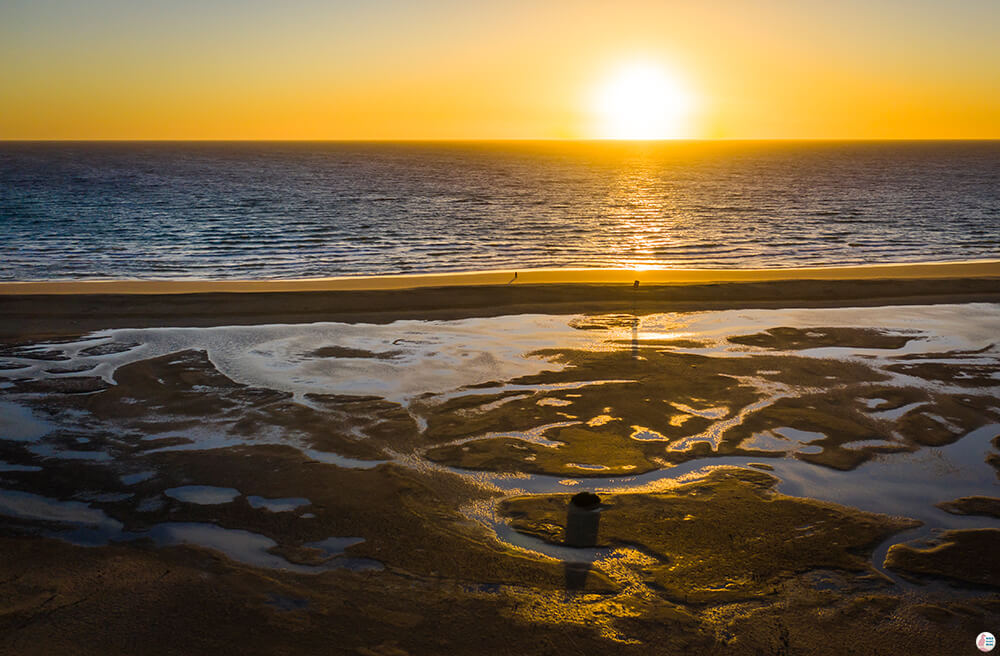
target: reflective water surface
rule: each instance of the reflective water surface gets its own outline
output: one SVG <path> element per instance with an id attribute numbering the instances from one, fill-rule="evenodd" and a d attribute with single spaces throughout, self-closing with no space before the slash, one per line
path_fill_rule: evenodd
<path id="1" fill-rule="evenodd" d="M 482 541 L 541 562 L 556 561 L 594 568 L 629 590 L 642 588 L 640 571 L 660 556 L 622 543 L 576 550 L 519 529 L 500 509 L 508 499 L 557 495 L 587 489 L 607 495 L 660 495 L 729 466 L 774 476 L 776 493 L 919 522 L 870 546 L 870 566 L 898 587 L 912 584 L 883 565 L 890 547 L 898 543 L 922 544 L 946 530 L 1000 527 L 997 516 L 951 513 L 937 505 L 965 497 L 998 497 L 1000 414 L 1000 305 L 977 304 L 876 308 L 753 310 L 596 317 L 524 315 L 445 321 L 400 321 L 383 325 L 329 323 L 238 327 L 109 330 L 66 341 L 9 346 L 0 359 L 0 519 L 10 531 L 53 536 L 86 546 L 145 540 L 163 547 L 193 545 L 248 565 L 314 574 L 336 568 L 370 571 L 416 566 L 410 531 L 455 523 Z M 402 478 L 449 496 L 450 510 L 430 511 L 410 482 L 384 499 L 379 494 Z M 731 584 L 711 584 L 704 593 L 728 592 Z"/>
<path id="2" fill-rule="evenodd" d="M 0 281 L 86 278 L 247 279 L 553 267 L 781 267 L 987 258 L 1000 256 L 1000 142 L 790 142 L 547 143 L 416 144 L 6 143 L 0 151 Z"/>

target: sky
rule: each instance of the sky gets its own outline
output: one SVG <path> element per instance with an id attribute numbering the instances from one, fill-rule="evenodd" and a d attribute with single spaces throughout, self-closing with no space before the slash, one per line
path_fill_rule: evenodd
<path id="1" fill-rule="evenodd" d="M 0 139 L 572 139 L 617 136 L 600 107 L 616 107 L 611 123 L 634 120 L 627 108 L 647 104 L 648 97 L 620 96 L 622 72 L 638 64 L 657 71 L 671 91 L 655 97 L 674 118 L 647 136 L 722 139 L 859 139 L 1000 138 L 1000 0 L 851 0 L 573 1 L 369 0 L 365 2 L 230 0 L 88 0 L 0 0 Z M 670 104 L 683 94 L 683 112 Z"/>

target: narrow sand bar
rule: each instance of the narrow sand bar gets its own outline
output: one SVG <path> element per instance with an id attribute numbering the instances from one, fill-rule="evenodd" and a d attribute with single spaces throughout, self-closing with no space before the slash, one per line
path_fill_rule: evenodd
<path id="1" fill-rule="evenodd" d="M 129 294 L 168 294 L 399 290 L 444 287 L 557 284 L 613 285 L 618 284 L 663 285 L 811 280 L 824 281 L 933 278 L 938 279 L 1000 277 L 1000 260 L 977 260 L 975 261 L 794 268 L 750 269 L 625 269 L 569 268 L 396 275 L 338 277 L 284 280 L 116 280 L 0 282 L 0 295 Z"/>
<path id="2" fill-rule="evenodd" d="M 382 323 L 402 318 L 447 319 L 517 313 L 661 312 L 753 307 L 814 307 L 856 305 L 886 305 L 1000 301 L 1000 260 L 780 269 L 549 269 L 288 280 L 144 280 L 0 282 L 0 337 L 76 335 L 98 329 L 126 327 L 236 325 L 315 322 L 329 320 Z"/>

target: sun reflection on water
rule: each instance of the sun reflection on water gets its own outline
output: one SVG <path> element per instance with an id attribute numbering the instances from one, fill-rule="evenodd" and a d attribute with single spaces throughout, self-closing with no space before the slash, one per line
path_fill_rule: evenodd
<path id="1" fill-rule="evenodd" d="M 663 170 L 651 156 L 639 154 L 621 168 L 605 199 L 603 211 L 609 222 L 615 225 L 615 230 L 621 241 L 615 251 L 619 255 L 614 265 L 639 271 L 663 266 L 662 252 L 677 245 L 670 226 L 677 223 L 682 211 L 673 200 L 669 187 L 669 179 L 663 175 Z"/>

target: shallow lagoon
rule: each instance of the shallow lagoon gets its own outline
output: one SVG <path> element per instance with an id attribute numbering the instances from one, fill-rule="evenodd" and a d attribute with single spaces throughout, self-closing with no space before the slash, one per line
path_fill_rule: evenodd
<path id="1" fill-rule="evenodd" d="M 188 546 L 259 569 L 318 577 L 335 570 L 472 584 L 470 595 L 501 595 L 537 621 L 537 606 L 553 587 L 587 590 L 597 598 L 550 600 L 543 624 L 592 623 L 603 640 L 643 642 L 645 629 L 630 631 L 623 600 L 641 597 L 645 613 L 675 603 L 704 624 L 725 604 L 767 601 L 763 591 L 834 575 L 838 594 L 923 595 L 924 604 L 990 597 L 992 590 L 966 578 L 886 566 L 894 544 L 918 550 L 950 540 L 942 531 L 999 528 L 997 516 L 949 512 L 938 505 L 966 497 L 998 497 L 1000 352 L 993 340 L 1000 331 L 1000 306 L 979 304 L 802 310 L 747 310 L 675 314 L 572 316 L 521 315 L 451 321 L 109 330 L 66 341 L 4 347 L 0 396 L 0 507 L 5 535 L 56 537 L 80 545 Z M 859 542 L 847 553 L 773 554 L 787 563 L 735 577 L 725 556 L 707 560 L 718 574 L 685 591 L 654 573 L 691 555 L 651 525 L 649 511 L 689 504 L 688 493 L 710 500 L 696 512 L 714 514 L 711 498 L 730 496 L 758 513 L 739 528 L 750 537 L 779 503 L 809 536 L 818 517 L 836 516 L 827 526 Z M 587 550 L 560 545 L 558 504 L 584 488 L 612 499 L 605 519 L 610 531 L 627 511 L 646 524 Z M 776 548 L 733 544 L 733 554 L 746 550 Z M 727 466 L 748 473 L 725 479 Z M 714 534 L 693 533 L 713 545 Z"/>

